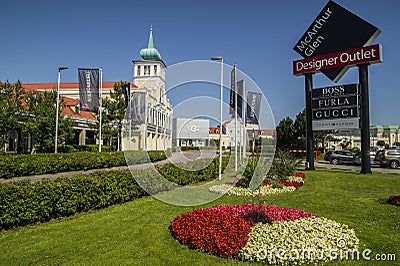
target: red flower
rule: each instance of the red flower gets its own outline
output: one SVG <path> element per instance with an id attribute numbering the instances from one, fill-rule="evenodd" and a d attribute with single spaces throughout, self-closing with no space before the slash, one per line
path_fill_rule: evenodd
<path id="1" fill-rule="evenodd" d="M 297 172 L 293 174 L 295 175 L 294 176 L 300 177 L 304 179 L 303 180 L 306 178 L 306 174 L 302 172 Z"/>
<path id="2" fill-rule="evenodd" d="M 247 214 L 256 211 L 264 214 L 272 221 L 286 221 L 312 217 L 312 214 L 301 210 L 262 205 L 245 204 L 240 206 L 230 205 L 224 205 L 212 207 L 204 209 L 196 209 L 188 213 L 182 214 L 171 221 L 170 226 L 171 234 L 182 244 L 187 245 L 194 249 L 200 249 L 208 253 L 226 258 L 237 258 L 241 250 L 248 241 L 248 235 L 255 223 L 250 219 L 246 219 Z"/>
<path id="3" fill-rule="evenodd" d="M 302 187 L 304 183 L 303 182 L 291 181 L 284 180 L 280 180 L 279 182 L 281 185 L 288 186 L 292 186 L 296 188 L 297 190 L 301 185 Z"/>

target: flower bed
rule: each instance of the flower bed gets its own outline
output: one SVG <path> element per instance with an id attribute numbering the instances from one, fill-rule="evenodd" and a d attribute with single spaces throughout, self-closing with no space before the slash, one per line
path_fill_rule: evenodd
<path id="1" fill-rule="evenodd" d="M 396 196 L 392 195 L 393 196 L 390 196 L 387 202 L 387 203 L 395 205 L 400 207 L 400 196 Z"/>
<path id="2" fill-rule="evenodd" d="M 353 230 L 346 225 L 300 210 L 262 205 L 244 204 L 246 205 L 224 205 L 194 210 L 176 217 L 170 224 L 171 235 L 182 244 L 187 245 L 192 248 L 225 258 L 233 258 L 248 261 L 260 261 L 272 264 L 295 264 L 336 260 L 343 257 L 338 254 L 357 251 L 359 241 Z"/>
<path id="3" fill-rule="evenodd" d="M 284 186 L 281 188 L 278 187 L 276 188 L 271 185 L 261 186 L 255 190 L 252 190 L 248 188 L 236 187 L 232 185 L 226 184 L 222 184 L 220 185 L 216 185 L 209 188 L 209 191 L 212 192 L 220 194 L 226 194 L 232 196 L 253 196 L 251 197 L 260 196 L 273 195 L 290 192 L 291 192 L 297 189 L 294 187 Z"/>
<path id="4" fill-rule="evenodd" d="M 227 182 L 226 184 L 216 185 L 209 188 L 210 192 L 221 194 L 226 194 L 232 196 L 248 196 L 253 197 L 270 195 L 274 195 L 284 193 L 291 192 L 303 186 L 306 175 L 301 172 L 295 172 L 292 176 L 288 176 L 285 180 L 276 180 L 269 178 L 264 179 L 260 186 L 254 190 L 242 186 L 243 180 L 242 178 L 237 180 L 236 182 Z"/>

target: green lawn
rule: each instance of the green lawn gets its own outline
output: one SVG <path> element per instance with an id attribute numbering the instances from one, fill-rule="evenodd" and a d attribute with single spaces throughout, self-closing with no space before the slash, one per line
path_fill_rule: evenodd
<path id="1" fill-rule="evenodd" d="M 146 197 L 125 204 L 46 223 L 5 232 L 0 237 L 0 265 L 57 265 L 62 264 L 77 265 L 250 265 L 250 264 L 219 258 L 193 250 L 181 245 L 171 237 L 168 228 L 169 222 L 176 216 L 184 212 L 190 211 L 193 207 L 178 207 L 161 202 L 150 197 Z M 354 229 L 360 241 L 360 249 L 369 248 L 374 252 L 371 257 L 378 253 L 396 254 L 396 262 L 386 262 L 381 265 L 400 265 L 400 208 L 383 202 L 391 195 L 400 195 L 400 174 L 387 174 L 375 173 L 371 175 L 361 175 L 357 172 L 326 170 L 308 171 L 305 185 L 295 192 L 273 196 L 268 199 L 269 203 L 283 207 L 287 206 L 308 211 L 348 225 Z M 225 196 L 216 201 L 200 207 L 222 204 L 240 204 L 244 202 L 241 198 Z M 346 261 L 338 264 L 351 265 L 379 265 L 377 261 Z"/>

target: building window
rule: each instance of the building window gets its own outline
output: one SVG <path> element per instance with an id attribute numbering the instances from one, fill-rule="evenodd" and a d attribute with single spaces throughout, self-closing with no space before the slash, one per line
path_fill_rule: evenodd
<path id="1" fill-rule="evenodd" d="M 157 75 L 157 65 L 154 65 L 154 75 Z"/>
<path id="2" fill-rule="evenodd" d="M 140 66 L 137 66 L 137 76 L 140 76 Z"/>
<path id="3" fill-rule="evenodd" d="M 144 75 L 150 75 L 150 66 L 144 66 Z"/>

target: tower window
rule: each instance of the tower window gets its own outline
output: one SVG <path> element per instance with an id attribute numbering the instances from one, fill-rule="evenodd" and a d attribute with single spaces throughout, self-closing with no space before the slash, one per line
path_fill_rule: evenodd
<path id="1" fill-rule="evenodd" d="M 140 68 L 142 67 L 138 66 L 137 67 L 137 76 L 140 76 Z"/>
<path id="2" fill-rule="evenodd" d="M 150 66 L 144 66 L 144 75 L 150 75 Z"/>
<path id="3" fill-rule="evenodd" d="M 154 65 L 154 75 L 157 75 L 157 67 L 158 66 Z"/>

